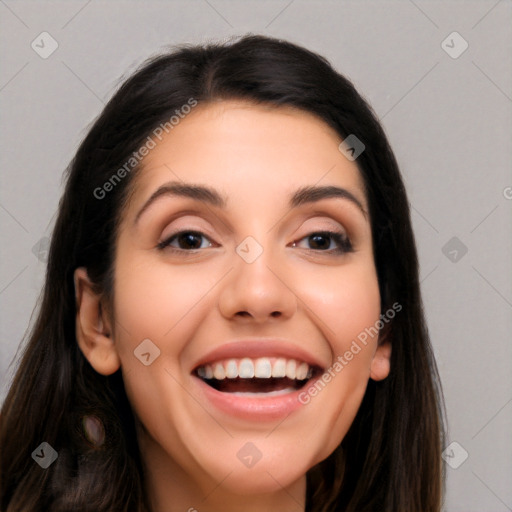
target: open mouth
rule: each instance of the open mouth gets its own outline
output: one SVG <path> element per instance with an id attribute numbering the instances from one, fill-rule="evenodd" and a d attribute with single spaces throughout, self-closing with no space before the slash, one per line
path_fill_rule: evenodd
<path id="1" fill-rule="evenodd" d="M 246 396 L 278 396 L 301 389 L 311 379 L 319 375 L 322 371 L 320 367 L 312 366 L 305 362 L 293 359 L 269 357 L 264 357 L 253 359 L 247 358 L 222 360 L 199 366 L 192 372 L 208 385 L 220 392 Z"/>

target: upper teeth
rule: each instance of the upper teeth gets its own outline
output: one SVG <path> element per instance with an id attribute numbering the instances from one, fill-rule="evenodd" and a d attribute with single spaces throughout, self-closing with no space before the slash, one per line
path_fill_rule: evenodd
<path id="1" fill-rule="evenodd" d="M 291 379 L 303 380 L 311 376 L 312 371 L 309 365 L 304 362 L 299 362 L 293 359 L 263 357 L 254 360 L 250 358 L 235 359 L 231 359 L 201 366 L 197 370 L 198 377 L 209 379 L 215 378 L 217 380 L 241 378 L 278 378 L 287 377 Z"/>

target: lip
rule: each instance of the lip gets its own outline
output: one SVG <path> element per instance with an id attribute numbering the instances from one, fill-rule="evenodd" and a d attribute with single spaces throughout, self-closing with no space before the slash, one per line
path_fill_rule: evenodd
<path id="1" fill-rule="evenodd" d="M 277 420 L 287 416 L 305 405 L 299 401 L 299 395 L 316 381 L 320 376 L 311 378 L 301 389 L 292 391 L 283 395 L 266 397 L 247 397 L 218 391 L 204 382 L 201 378 L 192 375 L 193 384 L 198 387 L 200 400 L 204 400 L 206 405 L 210 404 L 227 415 L 254 422 Z"/>
<path id="2" fill-rule="evenodd" d="M 319 359 L 306 350 L 294 344 L 284 340 L 259 338 L 259 339 L 242 340 L 229 342 L 215 348 L 196 361 L 192 368 L 194 370 L 201 366 L 225 359 L 238 359 L 246 357 L 254 359 L 261 357 L 282 357 L 288 359 L 295 359 L 301 362 L 305 362 L 312 367 L 319 367 L 323 372 L 329 365 L 317 360 Z"/>
<path id="3" fill-rule="evenodd" d="M 196 361 L 191 372 L 193 386 L 197 388 L 199 396 L 207 408 L 213 407 L 230 416 L 250 421 L 264 421 L 276 420 L 287 416 L 304 405 L 299 400 L 299 395 L 321 376 L 327 365 L 305 349 L 285 340 L 262 338 L 229 342 L 213 349 Z M 238 359 L 245 357 L 253 358 L 264 357 L 282 357 L 308 363 L 312 367 L 317 367 L 322 370 L 318 375 L 313 377 L 300 389 L 278 396 L 248 397 L 219 391 L 210 386 L 195 374 L 195 370 L 199 367 L 220 360 L 233 358 Z"/>

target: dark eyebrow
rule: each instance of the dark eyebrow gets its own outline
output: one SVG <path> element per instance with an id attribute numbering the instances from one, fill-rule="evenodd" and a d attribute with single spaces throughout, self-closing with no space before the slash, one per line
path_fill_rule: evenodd
<path id="1" fill-rule="evenodd" d="M 343 188 L 332 186 L 324 186 L 320 187 L 312 186 L 304 187 L 296 191 L 290 199 L 290 209 L 304 204 L 311 203 L 322 200 L 322 199 L 335 198 L 347 199 L 357 206 L 366 218 L 367 214 L 362 204 L 351 192 Z"/>
<path id="2" fill-rule="evenodd" d="M 214 189 L 203 185 L 187 184 L 176 182 L 168 182 L 158 188 L 150 197 L 139 211 L 136 216 L 134 223 L 135 225 L 141 216 L 149 207 L 154 202 L 159 198 L 165 196 L 174 196 L 185 197 L 200 201 L 222 209 L 226 208 L 227 200 L 223 197 Z M 358 207 L 366 218 L 367 214 L 360 201 L 350 192 L 346 189 L 334 186 L 324 186 L 320 187 L 312 186 L 308 186 L 297 190 L 291 197 L 289 203 L 291 209 L 302 205 L 319 201 L 323 199 L 334 198 L 340 198 L 349 200 Z"/>
<path id="3" fill-rule="evenodd" d="M 157 189 L 150 197 L 139 211 L 136 216 L 134 223 L 137 223 L 142 214 L 146 211 L 151 204 L 159 198 L 163 196 L 176 196 L 189 198 L 204 202 L 219 208 L 226 208 L 226 201 L 216 190 L 202 185 L 186 184 L 175 182 L 168 182 Z"/>

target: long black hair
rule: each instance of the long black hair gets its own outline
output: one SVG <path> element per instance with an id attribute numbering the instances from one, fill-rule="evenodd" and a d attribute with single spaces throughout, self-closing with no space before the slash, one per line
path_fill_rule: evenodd
<path id="1" fill-rule="evenodd" d="M 392 346 L 390 375 L 380 383 L 370 380 L 357 416 L 339 448 L 307 473 L 307 511 L 440 512 L 443 478 L 440 452 L 444 437 L 442 396 L 421 302 L 417 256 L 406 194 L 397 164 L 384 132 L 372 110 L 347 79 L 335 71 L 323 57 L 294 44 L 269 37 L 249 35 L 226 44 L 184 45 L 149 60 L 120 87 L 92 126 L 68 168 L 67 181 L 53 233 L 42 300 L 35 325 L 28 336 L 18 368 L 0 416 L 1 483 L 0 507 L 7 512 L 63 511 L 149 511 L 132 412 L 126 396 L 120 371 L 106 378 L 94 371 L 79 349 L 75 334 L 76 309 L 73 278 L 75 268 L 85 266 L 98 291 L 112 299 L 114 252 L 120 219 L 134 186 L 134 178 L 143 166 L 133 158 L 149 135 L 193 99 L 200 104 L 215 100 L 239 99 L 258 104 L 295 107 L 318 116 L 344 138 L 353 133 L 366 147 L 356 161 L 365 185 L 383 313 L 399 302 L 403 309 L 388 326 Z M 46 471 L 33 461 L 30 453 L 43 442 L 49 443 L 60 455 Z M 84 434 L 83 421 L 90 415 L 102 420 L 106 440 L 98 447 Z M 128 161 L 134 162 L 106 194 L 99 193 L 111 177 Z"/>

